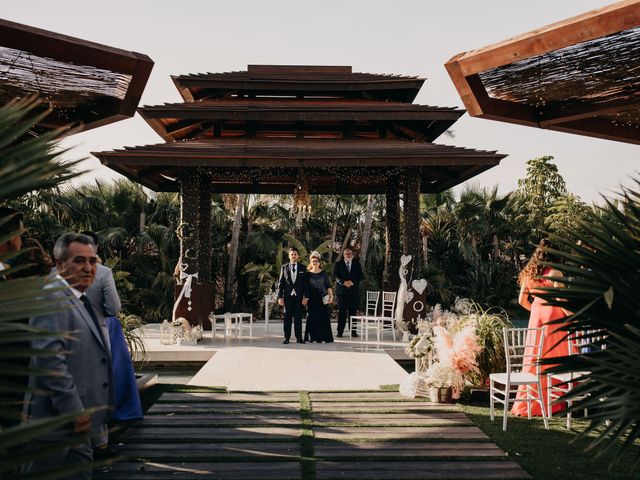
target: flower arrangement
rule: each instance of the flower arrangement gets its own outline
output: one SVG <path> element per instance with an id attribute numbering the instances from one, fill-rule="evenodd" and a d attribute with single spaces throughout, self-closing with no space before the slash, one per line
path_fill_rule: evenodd
<path id="1" fill-rule="evenodd" d="M 203 338 L 203 329 L 199 325 L 192 327 L 185 318 L 180 317 L 171 322 L 172 333 L 171 337 L 172 343 L 180 345 L 196 345 L 198 341 Z"/>
<path id="2" fill-rule="evenodd" d="M 433 351 L 433 331 L 430 321 L 422 320 L 417 323 L 418 333 L 409 343 L 405 350 L 406 353 L 412 358 L 422 358 L 427 356 Z"/>
<path id="3" fill-rule="evenodd" d="M 464 379 L 461 373 L 456 370 L 449 365 L 438 362 L 431 364 L 426 373 L 427 381 L 429 386 L 437 388 L 455 387 L 461 389 L 464 385 Z"/>
<path id="4" fill-rule="evenodd" d="M 401 391 L 409 392 L 409 396 L 413 396 L 422 389 L 421 385 L 425 383 L 430 387 L 442 389 L 452 387 L 458 394 L 462 389 L 468 376 L 478 371 L 477 358 L 481 349 L 476 334 L 476 322 L 469 316 L 473 309 L 473 302 L 466 299 L 457 299 L 452 311 L 444 310 L 437 304 L 428 314 L 426 319 L 417 321 L 418 333 L 409 344 L 406 349 L 407 354 L 413 358 L 418 359 L 429 356 L 429 365 L 425 372 L 418 372 L 406 381 L 413 385 L 402 387 Z"/>

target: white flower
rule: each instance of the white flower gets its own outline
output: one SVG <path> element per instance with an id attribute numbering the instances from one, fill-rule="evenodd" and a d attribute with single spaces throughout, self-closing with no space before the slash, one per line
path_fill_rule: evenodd
<path id="1" fill-rule="evenodd" d="M 425 375 L 430 386 L 441 388 L 454 386 L 461 389 L 464 385 L 464 380 L 461 374 L 455 370 L 452 366 L 444 363 L 437 362 L 430 366 Z"/>

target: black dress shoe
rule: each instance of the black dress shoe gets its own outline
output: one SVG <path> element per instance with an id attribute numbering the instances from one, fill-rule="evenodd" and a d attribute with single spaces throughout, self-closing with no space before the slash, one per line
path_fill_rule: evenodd
<path id="1" fill-rule="evenodd" d="M 283 344 L 288 344 L 290 343 L 289 339 L 285 339 L 283 342 Z"/>
<path id="2" fill-rule="evenodd" d="M 99 448 L 93 448 L 93 454 L 94 460 L 102 460 L 115 457 L 119 454 L 119 449 L 116 445 L 108 444 L 107 447 Z"/>
<path id="3" fill-rule="evenodd" d="M 338 334 L 337 332 L 337 337 L 343 337 L 343 333 L 339 332 Z"/>
<path id="4" fill-rule="evenodd" d="M 354 337 L 358 337 L 360 336 L 356 333 L 358 332 L 352 332 L 351 336 Z"/>
<path id="5" fill-rule="evenodd" d="M 301 344 L 305 344 L 305 340 L 301 339 L 297 339 L 297 341 L 296 339 L 297 343 Z"/>

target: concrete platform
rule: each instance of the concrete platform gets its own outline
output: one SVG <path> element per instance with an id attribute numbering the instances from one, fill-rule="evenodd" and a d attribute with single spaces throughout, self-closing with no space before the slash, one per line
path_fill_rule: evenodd
<path id="1" fill-rule="evenodd" d="M 265 333 L 264 322 L 254 323 L 252 338 L 237 338 L 228 334 L 226 342 L 219 331 L 215 338 L 207 331 L 203 340 L 196 346 L 161 345 L 159 339 L 159 324 L 152 324 L 144 327 L 145 343 L 149 362 L 174 365 L 198 362 L 207 362 L 187 384 L 201 386 L 220 386 L 232 391 L 325 390 L 344 390 L 377 389 L 382 385 L 400 383 L 407 374 L 384 349 L 403 349 L 404 345 L 389 338 L 379 344 L 375 342 L 364 342 L 358 338 L 336 338 L 332 344 L 282 344 L 282 323 L 270 323 Z M 249 330 L 245 328 L 245 336 Z"/>

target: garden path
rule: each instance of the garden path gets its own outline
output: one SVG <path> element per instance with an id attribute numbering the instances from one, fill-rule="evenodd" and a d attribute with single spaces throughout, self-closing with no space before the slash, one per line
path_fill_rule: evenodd
<path id="1" fill-rule="evenodd" d="M 396 392 L 371 391 L 365 392 L 231 392 L 186 388 L 164 392 L 148 411 L 143 422 L 131 428 L 119 439 L 122 452 L 129 460 L 114 464 L 109 471 L 98 474 L 96 479 L 164 479 L 173 478 L 262 479 L 393 479 L 513 479 L 530 477 L 461 412 L 453 405 L 434 404 L 402 397 Z"/>

